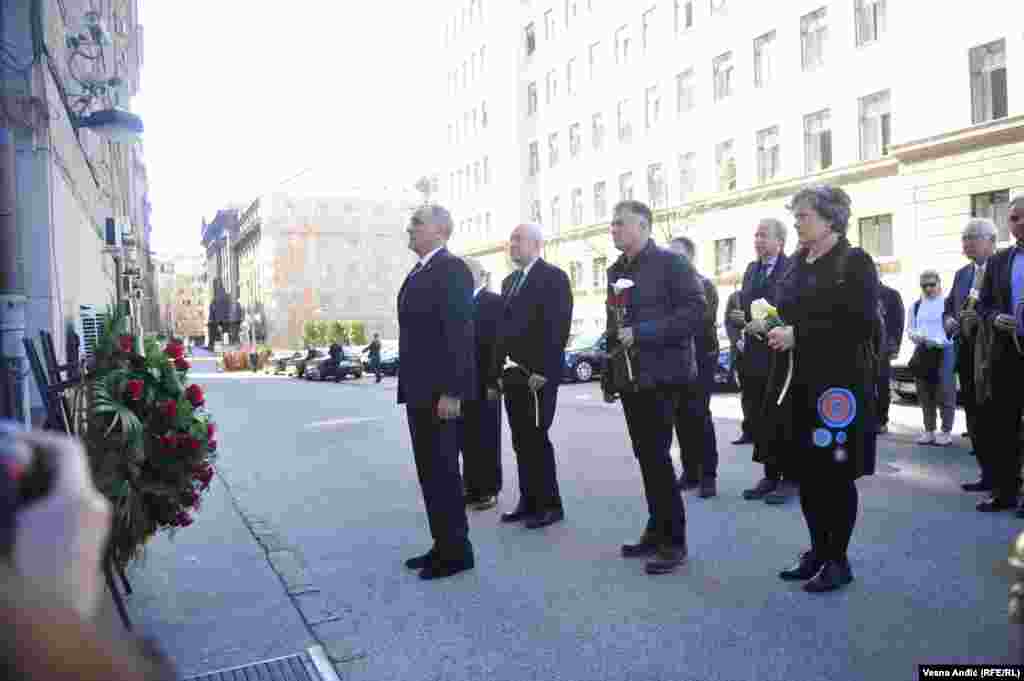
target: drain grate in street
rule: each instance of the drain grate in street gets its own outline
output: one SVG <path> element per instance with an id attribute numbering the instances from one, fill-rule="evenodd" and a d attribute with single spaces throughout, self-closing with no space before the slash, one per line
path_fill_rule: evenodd
<path id="1" fill-rule="evenodd" d="M 203 674 L 186 679 L 186 681 L 338 681 L 338 677 L 328 661 L 320 645 L 302 653 Z"/>

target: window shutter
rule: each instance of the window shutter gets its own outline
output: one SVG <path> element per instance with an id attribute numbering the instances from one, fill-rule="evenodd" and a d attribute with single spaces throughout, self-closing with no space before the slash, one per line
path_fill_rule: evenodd
<path id="1" fill-rule="evenodd" d="M 992 113 L 993 120 L 1006 117 L 1008 112 L 1007 91 L 1007 76 L 1005 67 L 992 70 L 990 75 L 991 79 Z"/>
<path id="2" fill-rule="evenodd" d="M 820 150 L 821 169 L 826 169 L 832 166 L 832 155 L 831 130 L 823 130 L 820 134 L 819 138 Z"/>

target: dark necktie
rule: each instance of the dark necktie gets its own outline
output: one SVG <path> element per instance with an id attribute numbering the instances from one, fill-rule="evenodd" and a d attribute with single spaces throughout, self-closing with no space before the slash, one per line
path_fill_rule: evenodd
<path id="1" fill-rule="evenodd" d="M 399 298 L 399 306 L 401 306 L 405 296 L 405 290 L 409 282 L 414 275 L 421 270 L 423 266 L 422 262 L 418 261 L 415 265 L 413 269 L 409 272 L 402 286 L 401 291 Z"/>
<path id="2" fill-rule="evenodd" d="M 510 301 L 516 296 L 525 278 L 525 274 L 523 270 L 519 270 L 516 277 L 509 290 L 507 299 Z"/>
<path id="3" fill-rule="evenodd" d="M 766 284 L 767 280 L 767 264 L 759 261 L 758 268 L 756 278 L 756 287 L 761 288 Z"/>

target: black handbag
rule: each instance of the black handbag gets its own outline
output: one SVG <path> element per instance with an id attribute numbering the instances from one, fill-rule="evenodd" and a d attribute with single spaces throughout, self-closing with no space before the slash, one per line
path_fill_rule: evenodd
<path id="1" fill-rule="evenodd" d="M 917 378 L 925 382 L 934 383 L 938 381 L 942 360 L 943 351 L 942 348 L 931 348 L 921 344 L 916 347 L 912 356 L 908 364 L 908 371 Z"/>

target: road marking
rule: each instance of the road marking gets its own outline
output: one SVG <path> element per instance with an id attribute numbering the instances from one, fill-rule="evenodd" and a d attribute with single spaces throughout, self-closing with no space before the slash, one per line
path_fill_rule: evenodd
<path id="1" fill-rule="evenodd" d="M 303 427 L 306 429 L 313 429 L 352 425 L 367 422 L 382 420 L 381 417 L 348 417 L 346 418 L 334 419 L 310 423 Z"/>

